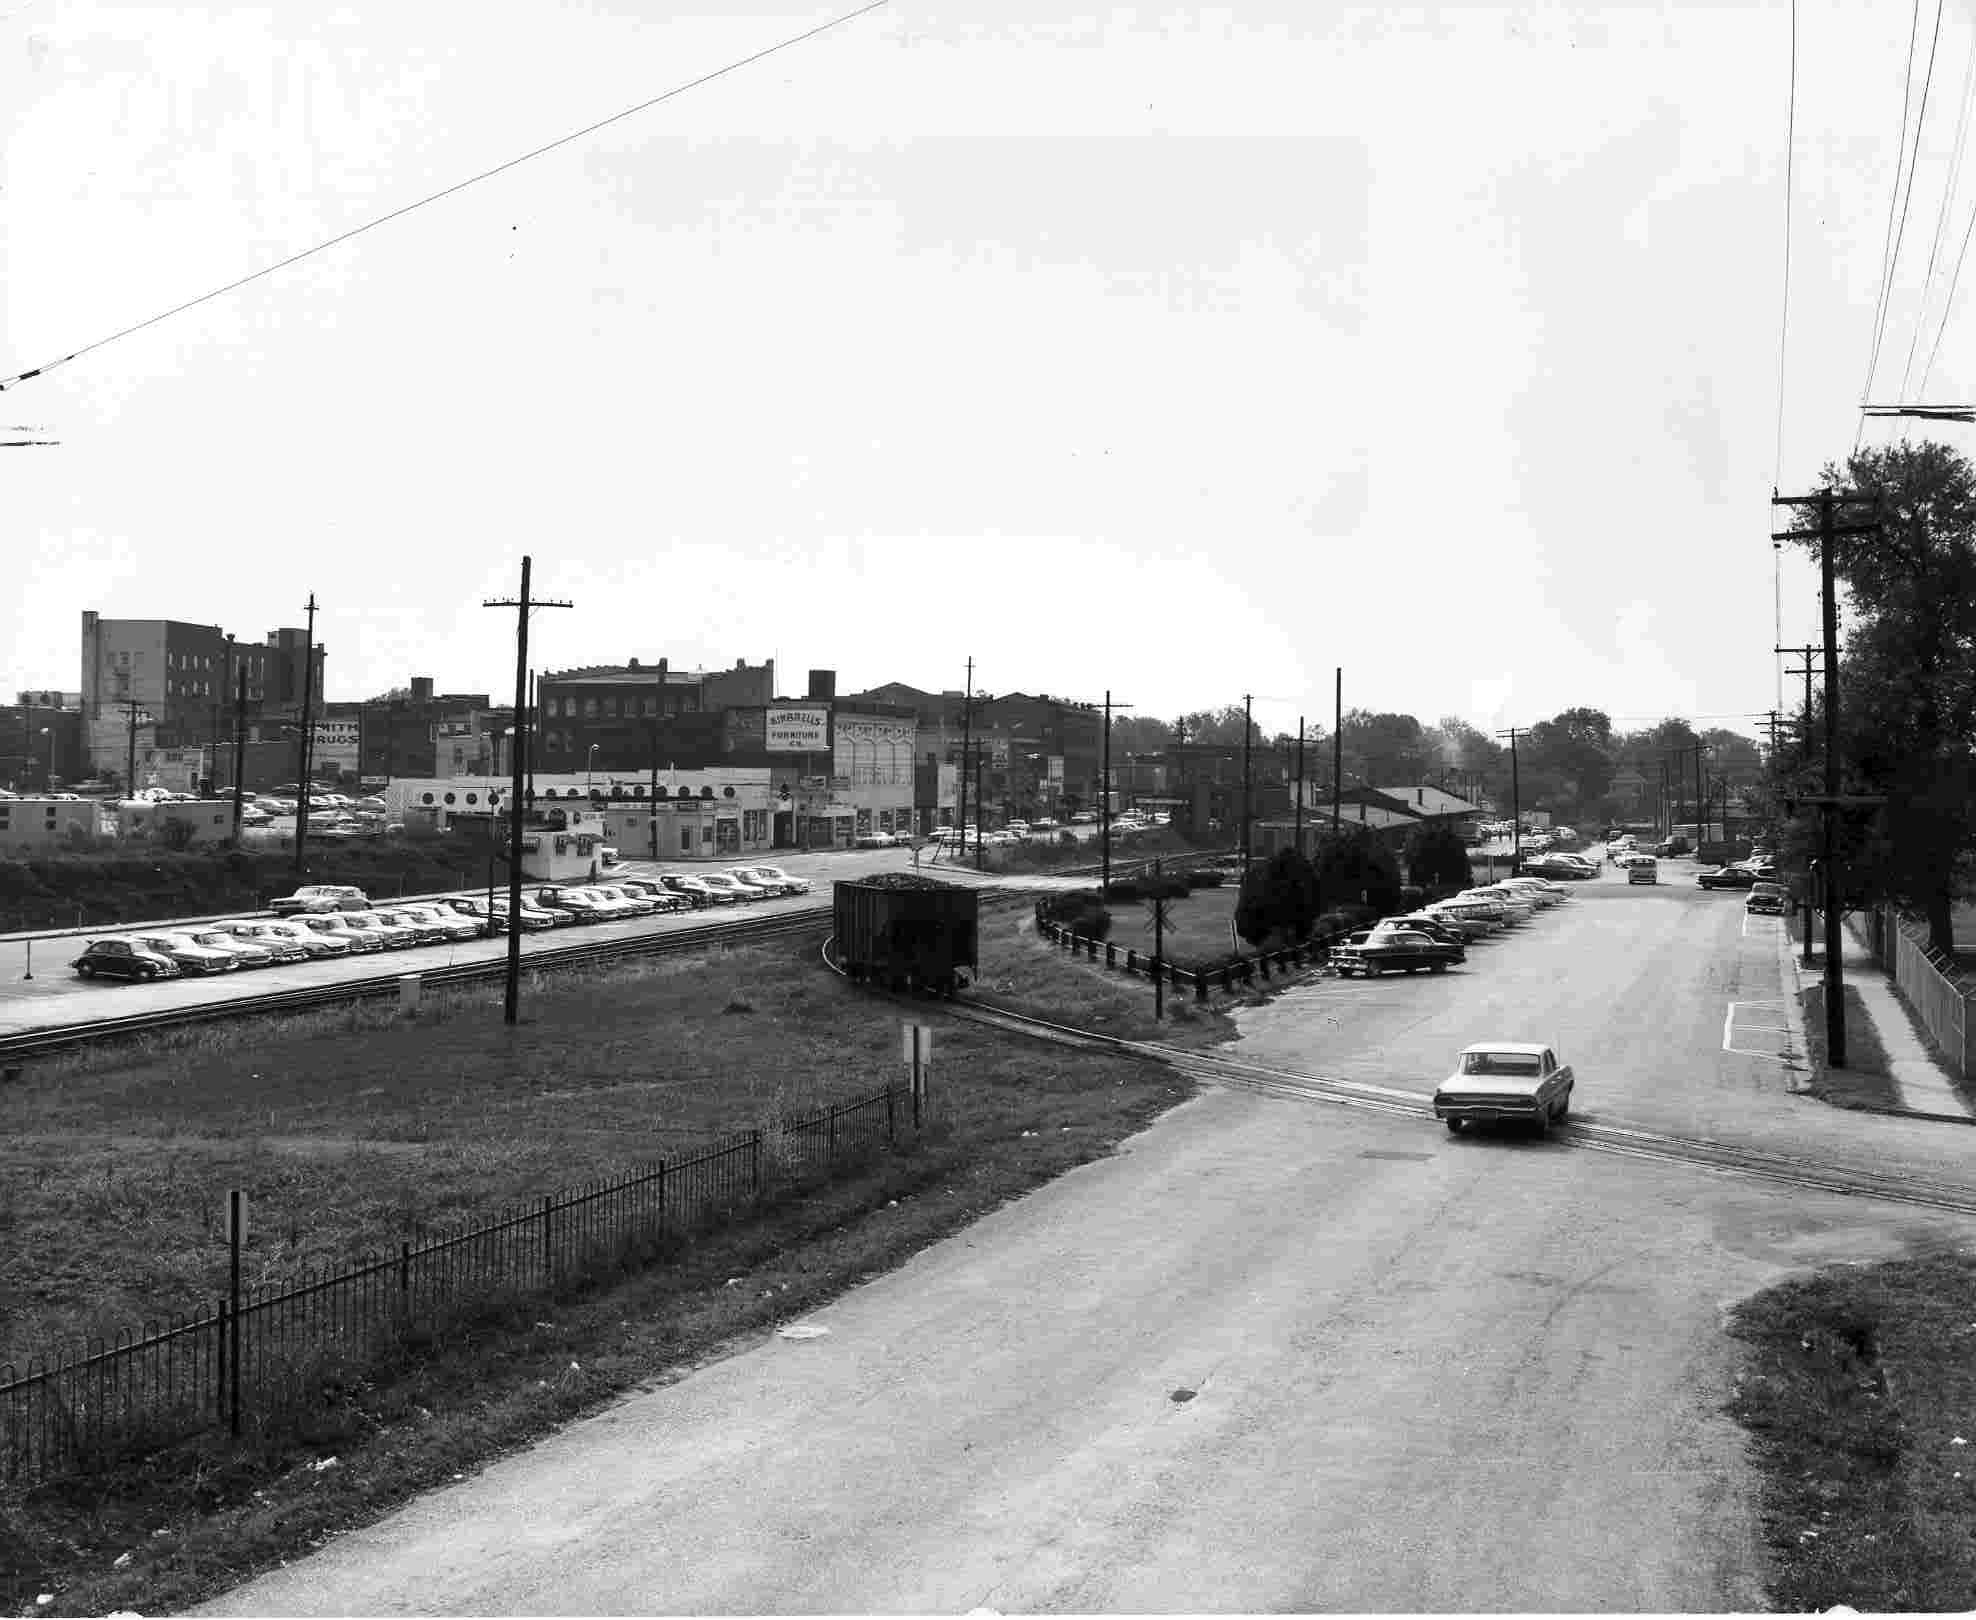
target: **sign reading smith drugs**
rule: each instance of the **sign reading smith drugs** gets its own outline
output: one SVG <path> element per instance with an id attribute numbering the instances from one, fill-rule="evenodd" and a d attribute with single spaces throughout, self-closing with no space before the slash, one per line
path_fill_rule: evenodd
<path id="1" fill-rule="evenodd" d="M 771 705 L 766 710 L 766 748 L 770 751 L 801 753 L 821 753 L 829 751 L 829 709 L 823 706 Z"/>

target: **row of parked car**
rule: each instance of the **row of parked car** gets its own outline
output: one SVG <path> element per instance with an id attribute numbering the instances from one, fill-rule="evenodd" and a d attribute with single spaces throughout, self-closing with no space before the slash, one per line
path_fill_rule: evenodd
<path id="1" fill-rule="evenodd" d="M 377 951 L 456 942 L 510 932 L 507 891 L 373 904 L 360 888 L 337 885 L 311 885 L 272 903 L 276 917 L 220 920 L 185 928 L 141 928 L 91 941 L 70 966 L 80 977 L 143 980 L 209 974 Z M 575 885 L 529 884 L 515 913 L 523 932 L 755 901 L 810 890 L 809 882 L 769 865 Z"/>
<path id="2" fill-rule="evenodd" d="M 1465 961 L 1468 942 L 1522 925 L 1540 910 L 1546 910 L 1568 898 L 1568 891 L 1562 883 L 1526 875 L 1472 888 L 1453 897 L 1429 903 L 1412 912 L 1385 918 L 1369 929 L 1352 934 L 1330 952 L 1331 967 L 1342 976 L 1374 977 L 1387 972 L 1439 972 Z"/>

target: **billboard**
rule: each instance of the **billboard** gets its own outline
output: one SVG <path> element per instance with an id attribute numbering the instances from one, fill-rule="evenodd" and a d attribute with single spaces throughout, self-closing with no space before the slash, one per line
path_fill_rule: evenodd
<path id="1" fill-rule="evenodd" d="M 775 705 L 768 708 L 766 718 L 766 748 L 773 752 L 813 753 L 828 751 L 830 711 L 826 705 Z"/>
<path id="2" fill-rule="evenodd" d="M 334 764 L 354 770 L 358 762 L 359 723 L 356 719 L 342 720 L 319 721 L 315 726 L 311 745 L 313 761 L 317 764 Z"/>
<path id="3" fill-rule="evenodd" d="M 1054 787 L 1060 790 L 1064 780 L 1065 755 L 1050 755 L 1047 760 L 1047 781 Z"/>

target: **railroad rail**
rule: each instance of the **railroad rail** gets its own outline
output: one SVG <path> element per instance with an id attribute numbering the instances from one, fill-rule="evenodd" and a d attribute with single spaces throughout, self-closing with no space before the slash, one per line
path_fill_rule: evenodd
<path id="1" fill-rule="evenodd" d="M 1696 1168 L 1802 1189 L 1976 1216 L 1976 1190 L 1903 1175 L 1884 1175 L 1839 1164 L 1711 1140 L 1612 1124 L 1576 1115 L 1552 1127 L 1549 1139 L 1553 1144 L 1639 1160 Z M 1161 1062 L 1194 1079 L 1264 1094 L 1325 1103 L 1433 1124 L 1431 1094 L 1334 1077 L 1310 1075 L 1210 1052 L 1080 1030 L 979 1001 L 965 993 L 953 1000 L 930 1001 L 882 990 L 871 991 L 905 1005 L 924 1006 L 951 1017 L 1062 1046 L 1136 1054 Z M 824 966 L 843 976 L 829 952 L 834 941 L 824 942 Z"/>

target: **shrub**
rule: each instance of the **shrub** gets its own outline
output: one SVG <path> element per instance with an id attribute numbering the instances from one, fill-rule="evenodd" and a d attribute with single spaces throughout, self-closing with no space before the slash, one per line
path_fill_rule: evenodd
<path id="1" fill-rule="evenodd" d="M 1310 862 L 1295 849 L 1279 850 L 1262 865 L 1253 868 L 1243 884 L 1235 912 L 1236 933 L 1250 944 L 1262 944 L 1273 939 L 1297 941 L 1307 937 L 1319 907 L 1318 881 Z"/>
<path id="2" fill-rule="evenodd" d="M 1109 936 L 1112 920 L 1097 890 L 1078 890 L 1046 896 L 1035 904 L 1035 916 L 1039 925 L 1050 923 L 1066 928 L 1081 937 L 1103 940 Z"/>

